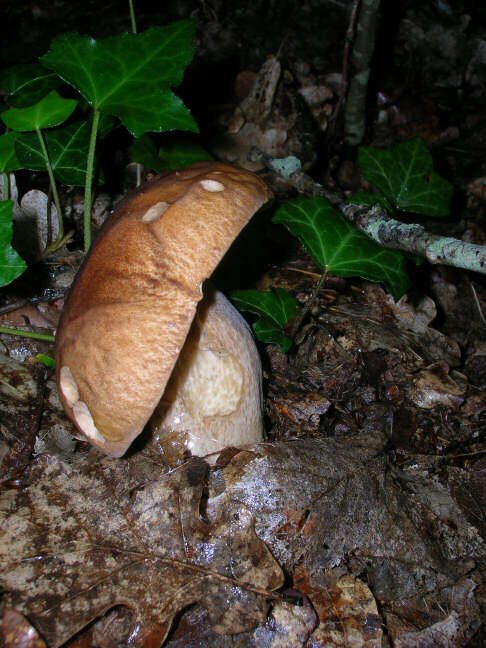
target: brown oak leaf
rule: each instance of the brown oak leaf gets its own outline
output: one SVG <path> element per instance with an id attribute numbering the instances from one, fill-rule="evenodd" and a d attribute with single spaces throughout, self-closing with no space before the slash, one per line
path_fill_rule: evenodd
<path id="1" fill-rule="evenodd" d="M 0 585 L 8 593 L 2 604 L 26 615 L 51 648 L 56 648 L 110 608 L 121 605 L 131 609 L 137 629 L 137 645 L 162 645 L 176 613 L 197 601 L 206 608 L 214 629 L 221 633 L 237 633 L 249 630 L 265 620 L 268 599 L 283 582 L 282 571 L 265 545 L 255 534 L 252 515 L 239 503 L 225 502 L 209 522 L 200 514 L 201 500 L 209 466 L 202 460 L 195 459 L 178 469 L 145 482 L 128 461 L 103 458 L 83 468 L 75 468 L 51 455 L 43 455 L 33 461 L 31 485 L 25 489 L 4 491 L 0 499 L 1 526 L 0 537 Z"/>

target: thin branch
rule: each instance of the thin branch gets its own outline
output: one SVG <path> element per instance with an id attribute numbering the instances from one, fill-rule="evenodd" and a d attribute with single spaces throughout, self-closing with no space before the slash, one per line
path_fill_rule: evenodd
<path id="1" fill-rule="evenodd" d="M 447 237 L 430 233 L 422 226 L 416 223 L 408 224 L 392 218 L 378 205 L 371 207 L 366 207 L 355 205 L 346 205 L 342 210 L 346 218 L 373 240 L 384 247 L 403 251 L 423 257 L 432 264 L 444 264 L 486 274 L 486 246 L 472 244 L 451 237 Z"/>

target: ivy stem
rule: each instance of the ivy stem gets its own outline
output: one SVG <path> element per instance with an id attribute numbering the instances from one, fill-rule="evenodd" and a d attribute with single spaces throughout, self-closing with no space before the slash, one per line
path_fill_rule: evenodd
<path id="1" fill-rule="evenodd" d="M 3 180 L 3 200 L 9 200 L 10 192 L 10 174 L 6 172 L 4 172 L 3 174 L 2 172 Z"/>
<path id="2" fill-rule="evenodd" d="M 129 0 L 130 20 L 131 18 L 132 33 L 136 34 L 137 30 L 135 16 L 133 4 L 133 0 Z"/>
<path id="3" fill-rule="evenodd" d="M 92 197 L 92 189 L 94 170 L 94 162 L 97 134 L 100 116 L 100 110 L 97 108 L 93 108 L 93 119 L 90 138 L 87 160 L 85 192 L 84 226 L 84 249 L 86 253 L 88 252 L 91 244 L 91 219 Z"/>
<path id="4" fill-rule="evenodd" d="M 55 179 L 44 138 L 43 134 L 39 128 L 36 129 L 37 134 L 46 165 L 55 206 L 57 211 L 58 229 L 58 234 L 54 245 L 60 241 L 63 238 L 64 234 L 63 220 L 59 196 Z M 47 223 L 50 224 L 50 215 L 48 212 L 47 217 Z M 47 207 L 49 213 L 49 204 Z"/>
<path id="5" fill-rule="evenodd" d="M 29 338 L 36 339 L 44 341 L 53 342 L 55 341 L 55 336 L 46 334 L 42 334 L 23 330 L 13 328 L 5 327 L 0 327 L 0 333 Z"/>
<path id="6" fill-rule="evenodd" d="M 46 248 L 41 255 L 41 259 L 47 256 L 59 248 L 70 240 L 74 234 L 74 231 L 69 231 L 61 240 L 57 240 Z"/>

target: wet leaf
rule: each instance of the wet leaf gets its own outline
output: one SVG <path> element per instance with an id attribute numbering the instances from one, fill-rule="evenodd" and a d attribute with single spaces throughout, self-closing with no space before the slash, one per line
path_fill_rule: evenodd
<path id="1" fill-rule="evenodd" d="M 32 64 L 19 64 L 5 70 L 0 73 L 0 86 L 8 95 L 8 103 L 14 107 L 23 107 L 30 106 L 44 97 L 52 90 L 56 89 L 63 83 L 59 76 L 37 63 Z"/>
<path id="2" fill-rule="evenodd" d="M 47 54 L 41 57 L 42 64 L 58 72 L 59 76 L 76 88 L 94 108 L 104 113 L 119 117 L 125 126 L 137 137 L 147 131 L 161 132 L 174 129 L 198 131 L 197 126 L 189 111 L 170 88 L 179 85 L 182 80 L 184 70 L 193 57 L 194 23 L 188 19 L 165 26 L 149 29 L 142 33 L 134 34 L 127 33 L 101 40 L 74 34 L 63 34 L 54 39 Z"/>
<path id="3" fill-rule="evenodd" d="M 14 610 L 9 609 L 4 613 L 1 626 L 0 637 L 3 639 L 2 648 L 46 648 L 46 644 L 26 618 Z"/>
<path id="4" fill-rule="evenodd" d="M 324 197 L 313 198 L 299 198 L 286 203 L 279 208 L 272 220 L 277 223 L 283 223 L 293 235 L 299 238 L 310 256 L 325 272 L 346 277 L 357 276 L 376 282 L 383 281 L 395 298 L 402 296 L 411 284 L 406 272 L 403 254 L 399 252 L 382 248 L 344 219 Z"/>
<path id="5" fill-rule="evenodd" d="M 35 104 L 25 108 L 12 108 L 2 113 L 1 117 L 5 124 L 13 130 L 23 132 L 54 127 L 64 122 L 73 112 L 78 102 L 72 99 L 63 99 L 55 90 L 50 92 L 47 96 Z"/>
<path id="6" fill-rule="evenodd" d="M 380 443 L 374 435 L 362 434 L 353 437 L 330 439 L 294 439 L 287 443 L 263 444 L 238 452 L 222 469 L 217 482 L 220 492 L 222 479 L 227 490 L 208 499 L 208 511 L 223 497 L 239 501 L 253 513 L 257 532 L 287 572 L 304 574 L 310 585 L 302 591 L 317 600 L 321 622 L 327 617 L 327 626 L 321 628 L 325 636 L 340 619 L 344 623 L 347 619 L 349 631 L 357 627 L 370 639 L 370 646 L 379 644 L 380 626 L 373 598 L 379 600 L 381 613 L 391 611 L 404 620 L 416 608 L 422 606 L 429 611 L 421 619 L 413 634 L 420 638 L 419 628 L 432 630 L 437 622 L 446 623 L 452 613 L 462 629 L 452 646 L 461 648 L 477 629 L 481 617 L 469 583 L 466 605 L 463 597 L 454 597 L 454 590 L 463 591 L 472 565 L 486 559 L 486 545 L 480 535 L 434 472 L 433 462 L 415 457 L 402 470 L 389 465 L 383 449 L 387 439 Z M 331 617 L 321 610 L 318 587 L 324 596 L 333 589 L 332 597 L 341 597 L 339 618 L 333 605 Z M 346 594 L 345 574 L 354 578 L 352 589 Z M 395 644 L 400 639 L 403 627 L 391 633 Z M 354 580 L 364 576 L 373 596 L 365 585 Z M 347 605 L 352 597 L 356 604 Z"/>
<path id="7" fill-rule="evenodd" d="M 12 225 L 12 220 L 13 200 L 0 201 L 0 286 L 4 286 L 10 283 L 24 272 L 27 266 L 25 262 L 12 247 L 11 244 L 13 230 Z"/>
<path id="8" fill-rule="evenodd" d="M 379 189 L 398 210 L 423 214 L 428 216 L 441 218 L 449 216 L 449 207 L 453 191 L 453 186 L 434 171 L 432 158 L 424 140 L 417 137 L 401 143 L 390 149 L 379 149 L 371 147 L 360 147 L 358 154 L 360 168 L 363 178 Z"/>
<path id="9" fill-rule="evenodd" d="M 129 607 L 134 616 L 134 625 L 140 629 L 136 645 L 143 645 L 147 637 L 162 643 L 176 613 L 196 601 L 205 606 L 215 631 L 223 633 L 242 632 L 265 620 L 268 591 L 282 585 L 282 573 L 271 554 L 254 533 L 253 522 L 246 509 L 233 502 L 226 502 L 208 523 L 202 521 L 198 512 L 208 466 L 201 460 L 195 459 L 171 474 L 152 479 L 137 473 L 137 464 L 105 458 L 77 469 L 49 455 L 38 456 L 32 467 L 32 485 L 20 491 L 4 493 L 0 504 L 2 515 L 0 548 L 1 584 L 9 592 L 8 604 L 26 615 L 51 646 L 56 648 L 107 610 L 118 605 Z"/>

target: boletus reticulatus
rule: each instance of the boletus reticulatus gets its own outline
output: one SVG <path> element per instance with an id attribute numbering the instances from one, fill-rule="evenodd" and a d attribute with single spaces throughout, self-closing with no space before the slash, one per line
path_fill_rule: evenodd
<path id="1" fill-rule="evenodd" d="M 226 446 L 253 442 L 262 439 L 261 366 L 251 333 L 244 320 L 222 294 L 202 287 L 239 232 L 271 194 L 264 182 L 252 173 L 224 164 L 205 161 L 161 177 L 124 202 L 105 224 L 76 278 L 66 302 L 56 335 L 56 366 L 59 391 L 64 408 L 85 439 L 108 455 L 121 456 L 144 428 L 157 406 L 161 418 L 157 424 L 158 433 L 183 435 L 188 450 L 198 455 L 214 452 Z"/>

